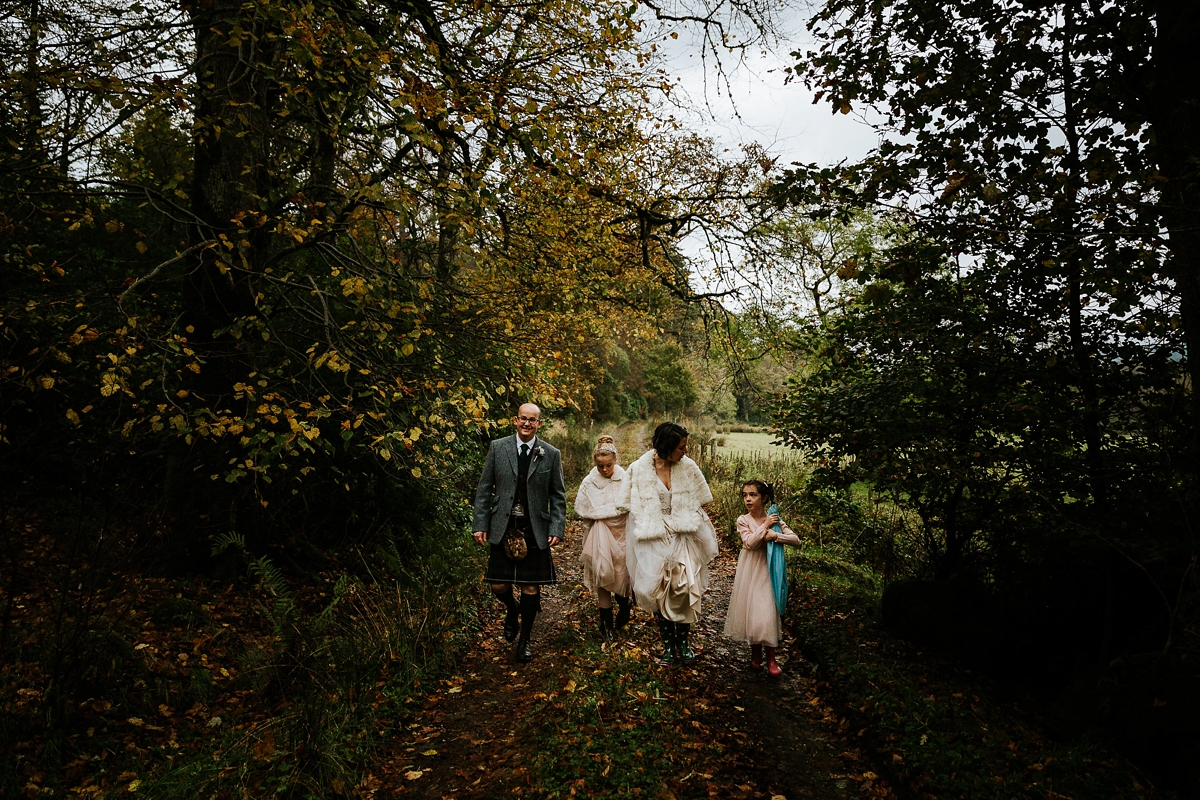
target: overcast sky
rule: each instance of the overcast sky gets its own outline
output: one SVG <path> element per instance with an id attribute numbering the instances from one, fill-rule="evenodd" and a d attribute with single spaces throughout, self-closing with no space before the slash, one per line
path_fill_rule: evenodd
<path id="1" fill-rule="evenodd" d="M 859 159 L 877 142 L 873 131 L 853 115 L 832 114 L 826 104 L 813 105 L 811 92 L 797 79 L 785 85 L 785 68 L 794 64 L 789 51 L 805 48 L 810 40 L 800 11 L 782 22 L 787 31 L 775 52 L 760 54 L 757 50 L 734 70 L 728 87 L 720 83 L 710 55 L 707 70 L 700 59 L 700 43 L 693 32 L 679 27 L 680 38 L 659 43 L 666 56 L 664 67 L 674 74 L 696 111 L 675 114 L 693 128 L 705 133 L 732 150 L 742 143 L 759 142 L 780 157 L 781 167 L 793 162 L 831 164 L 846 158 Z M 733 65 L 735 56 L 729 56 L 726 64 Z"/>
<path id="2" fill-rule="evenodd" d="M 737 158 L 742 144 L 757 142 L 778 158 L 778 166 L 785 168 L 795 162 L 828 165 L 847 159 L 856 162 L 878 143 L 876 133 L 855 115 L 833 114 L 825 103 L 814 105 L 812 94 L 798 79 L 785 84 L 786 68 L 795 64 L 789 52 L 807 48 L 810 41 L 800 12 L 784 23 L 790 30 L 772 52 L 754 51 L 739 65 L 734 55 L 727 56 L 726 67 L 733 67 L 727 85 L 721 81 L 709 55 L 707 66 L 700 58 L 700 42 L 693 31 L 678 27 L 679 39 L 659 39 L 657 43 L 665 58 L 662 67 L 678 78 L 678 87 L 687 98 L 674 115 L 691 129 L 706 134 Z M 728 289 L 728 285 L 715 282 L 713 256 L 707 249 L 704 236 L 697 231 L 678 243 L 682 253 L 690 259 L 694 277 L 702 290 Z M 746 298 L 728 297 L 724 302 L 735 307 Z"/>

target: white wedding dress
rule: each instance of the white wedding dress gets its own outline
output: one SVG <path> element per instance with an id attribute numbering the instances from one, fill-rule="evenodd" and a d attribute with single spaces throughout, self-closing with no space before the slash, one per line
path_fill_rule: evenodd
<path id="1" fill-rule="evenodd" d="M 670 621 L 692 624 L 700 617 L 702 597 L 709 584 L 708 565 L 718 553 L 717 533 L 701 506 L 698 510 L 700 522 L 697 531 L 689 533 L 674 533 L 668 528 L 664 537 L 649 540 L 627 541 L 626 550 L 628 571 L 639 608 L 651 612 L 657 612 Z M 664 520 L 671 516 L 672 492 L 657 478 L 659 502 Z M 631 510 L 630 528 L 638 529 L 637 508 Z"/>

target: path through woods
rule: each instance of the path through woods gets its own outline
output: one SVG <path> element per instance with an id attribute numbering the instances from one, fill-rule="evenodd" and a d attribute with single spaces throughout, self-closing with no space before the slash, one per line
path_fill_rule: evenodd
<path id="1" fill-rule="evenodd" d="M 476 645 L 465 655 L 453 677 L 431 687 L 410 716 L 398 721 L 387 755 L 364 785 L 376 797 L 481 798 L 524 796 L 602 797 L 623 794 L 670 798 L 806 798 L 895 797 L 890 788 L 877 776 L 867 755 L 855 746 L 853 733 L 819 697 L 821 685 L 788 633 L 779 652 L 785 675 L 777 680 L 749 669 L 748 646 L 728 640 L 720 633 L 738 556 L 725 542 L 712 568 L 712 580 L 695 638 L 700 658 L 687 668 L 654 665 L 658 636 L 651 616 L 636 610 L 632 622 L 614 644 L 600 646 L 594 600 L 581 584 L 581 527 L 574 522 L 555 556 L 560 583 L 546 590 L 534 633 L 535 660 L 518 665 L 502 636 L 500 606 L 491 608 Z M 602 743 L 620 747 L 646 733 L 663 746 L 661 755 L 613 759 Z M 595 724 L 579 724 L 591 718 L 569 710 L 589 707 L 595 703 Z M 588 694 L 609 686 L 608 707 Z M 616 708 L 626 699 L 635 710 Z M 638 726 L 653 725 L 653 732 L 635 730 Z M 637 773 L 621 777 L 612 768 Z M 647 773 L 658 778 L 639 781 Z"/>

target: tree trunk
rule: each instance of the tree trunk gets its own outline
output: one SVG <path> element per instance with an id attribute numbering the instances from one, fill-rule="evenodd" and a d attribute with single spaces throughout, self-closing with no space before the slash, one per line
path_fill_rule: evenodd
<path id="1" fill-rule="evenodd" d="M 193 258 L 184 289 L 186 321 L 193 329 L 188 335 L 194 349 L 207 359 L 197 386 L 210 394 L 209 403 L 232 390 L 240 357 L 238 340 L 217 333 L 239 319 L 256 313 L 255 280 L 267 255 L 270 226 L 259 216 L 267 199 L 266 160 L 267 129 L 262 120 L 267 113 L 269 87 L 264 66 L 269 64 L 271 46 L 264 34 L 262 21 L 232 0 L 201 1 L 188 7 L 196 37 L 195 68 L 197 89 L 194 135 L 194 172 L 190 198 L 195 221 L 190 227 L 189 245 L 196 247 L 215 242 L 216 246 L 199 249 Z"/>
<path id="2" fill-rule="evenodd" d="M 1185 344 L 1186 370 L 1190 384 L 1192 438 L 1184 467 L 1192 492 L 1196 491 L 1197 465 L 1200 461 L 1200 395 L 1195 390 L 1195 372 L 1192 358 L 1200 349 L 1200 185 L 1200 76 L 1200 5 L 1193 0 L 1159 0 L 1156 10 L 1156 36 L 1153 59 L 1153 95 L 1148 105 L 1154 135 L 1152 153 L 1163 179 L 1161 205 L 1164 223 L 1169 232 L 1170 256 L 1168 270 L 1176 285 L 1180 300 L 1180 318 Z"/>

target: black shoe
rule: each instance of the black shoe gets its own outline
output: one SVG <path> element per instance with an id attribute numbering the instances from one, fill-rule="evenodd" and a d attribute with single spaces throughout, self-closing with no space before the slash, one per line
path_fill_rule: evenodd
<path id="1" fill-rule="evenodd" d="M 628 599 L 620 596 L 616 596 L 616 600 L 618 605 L 618 610 L 614 622 L 615 630 L 619 631 L 630 622 L 632 602 Z"/>
<path id="2" fill-rule="evenodd" d="M 503 628 L 503 634 L 506 642 L 511 643 L 516 640 L 519 632 L 520 622 L 518 609 L 514 608 L 506 612 Z"/>
<path id="3" fill-rule="evenodd" d="M 601 608 L 599 611 L 600 620 L 599 627 L 599 633 L 602 640 L 606 642 L 612 641 L 615 635 L 613 612 L 611 608 Z"/>
<path id="4" fill-rule="evenodd" d="M 522 639 L 517 642 L 515 650 L 515 660 L 522 663 L 531 661 L 533 657 L 533 652 L 528 639 Z"/>

